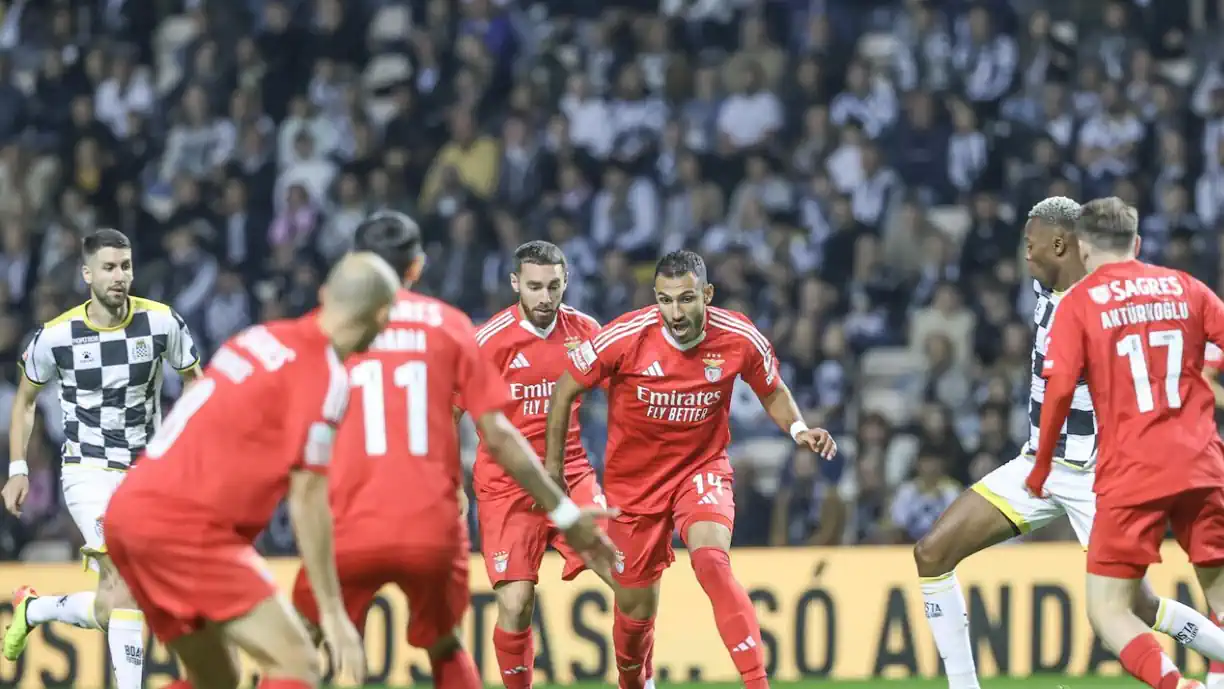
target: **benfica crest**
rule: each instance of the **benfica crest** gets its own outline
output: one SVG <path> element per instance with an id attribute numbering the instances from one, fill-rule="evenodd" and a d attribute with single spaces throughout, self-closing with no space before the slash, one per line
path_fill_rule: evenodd
<path id="1" fill-rule="evenodd" d="M 570 336 L 565 340 L 564 345 L 568 351 L 572 351 L 576 349 L 580 346 L 581 342 L 581 338 L 574 336 Z"/>
<path id="2" fill-rule="evenodd" d="M 712 383 L 716 382 L 722 378 L 724 361 L 720 356 L 715 354 L 702 359 L 705 366 L 704 372 L 706 380 Z"/>

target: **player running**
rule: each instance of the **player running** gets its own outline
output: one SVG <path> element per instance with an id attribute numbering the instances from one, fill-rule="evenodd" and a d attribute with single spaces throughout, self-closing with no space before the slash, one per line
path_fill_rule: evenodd
<path id="1" fill-rule="evenodd" d="M 425 267 L 419 226 L 402 213 L 384 212 L 371 217 L 356 229 L 356 247 L 382 255 L 404 280 L 391 312 L 390 325 L 350 367 L 352 384 L 357 388 L 352 415 L 338 428 L 330 494 L 335 520 L 337 566 L 346 612 L 360 629 L 375 595 L 386 584 L 397 584 L 407 597 L 410 616 L 407 633 L 409 644 L 428 650 L 435 684 L 444 689 L 476 689 L 483 684 L 474 662 L 461 645 L 456 631 L 469 604 L 467 531 L 456 495 L 462 481 L 458 436 L 451 409 L 456 397 L 473 416 L 490 458 L 504 472 L 502 480 L 548 510 L 547 516 L 577 549 L 610 567 L 614 552 L 592 518 L 610 514 L 605 510 L 582 510 L 549 480 L 531 447 L 503 415 L 511 399 L 496 369 L 480 353 L 473 324 L 459 311 L 439 301 L 407 291 Z M 301 572 L 294 587 L 294 604 L 308 621 L 318 624 L 320 617 L 306 572 Z"/>
<path id="2" fill-rule="evenodd" d="M 1202 686 L 1198 681 L 1184 679 L 1134 610 L 1134 601 L 1148 566 L 1161 561 L 1160 546 L 1169 527 L 1194 566 L 1210 607 L 1218 612 L 1224 608 L 1224 448 L 1214 421 L 1214 397 L 1202 374 L 1205 344 L 1224 345 L 1224 303 L 1203 284 L 1185 273 L 1138 262 L 1138 212 L 1114 196 L 1085 204 L 1075 228 L 1079 253 L 1090 274 L 1068 292 L 1051 330 L 1048 353 L 1040 369 L 1047 382 L 1047 402 L 1040 419 L 1042 429 L 1059 428 L 1068 414 L 1078 381 L 1085 377 L 1101 418 L 1099 461 L 1095 485 L 1099 516 L 1094 522 L 1088 546 L 1086 593 L 1089 617 L 1095 630 L 1132 676 L 1157 689 Z M 1025 484 L 1034 495 L 1043 495 L 1050 480 L 1058 434 L 1041 432 L 1035 465 Z"/>
<path id="3" fill-rule="evenodd" d="M 1092 398 L 1083 384 L 1076 388 L 1068 417 L 1057 439 L 1054 467 L 1046 495 L 1039 498 L 1028 494 L 1023 483 L 1032 467 L 1038 436 L 1038 424 L 1046 395 L 1046 382 L 1040 375 L 1050 327 L 1066 291 L 1087 274 L 1078 252 L 1074 229 L 1081 206 L 1067 197 L 1050 197 L 1032 207 L 1025 229 L 1026 254 L 1037 294 L 1030 403 L 1030 437 L 1021 455 L 999 467 L 965 492 L 944 512 L 914 550 L 928 621 L 945 666 L 950 689 L 976 689 L 979 685 L 972 650 L 965 599 L 954 570 L 964 559 L 998 543 L 1043 527 L 1066 514 L 1081 544 L 1086 547 L 1096 511 L 1093 470 L 1097 456 L 1098 436 Z M 1197 611 L 1172 599 L 1159 599 L 1147 585 L 1140 587 L 1136 603 L 1140 616 L 1153 627 L 1208 657 L 1224 657 L 1224 633 Z"/>
<path id="4" fill-rule="evenodd" d="M 605 488 L 609 502 L 624 511 L 609 525 L 609 535 L 617 548 L 614 643 L 621 688 L 640 689 L 646 684 L 645 665 L 651 653 L 661 574 L 675 560 L 671 542 L 676 527 L 689 550 L 695 575 L 712 603 L 716 626 L 747 688 L 768 687 L 759 627 L 752 603 L 732 572 L 729 555 L 735 510 L 728 454 L 730 397 L 737 375 L 753 388 L 770 417 L 800 444 L 828 458 L 837 450 L 828 432 L 807 427 L 787 386 L 780 380 L 772 346 L 744 315 L 710 306 L 714 291 L 700 255 L 680 250 L 660 258 L 655 271 L 656 305 L 622 315 L 570 353 L 570 369 L 556 382 L 547 419 L 547 467 L 554 472 L 563 465 L 572 405 L 584 391 L 607 381 L 609 401 Z"/>
<path id="5" fill-rule="evenodd" d="M 321 678 L 318 656 L 303 627 L 276 590 L 267 566 L 252 544 L 268 523 L 281 499 L 287 495 L 300 553 L 322 607 L 322 626 L 334 667 L 360 680 L 364 678 L 364 648 L 344 609 L 334 563 L 331 513 L 327 503 L 327 471 L 332 455 L 333 435 L 348 406 L 349 386 L 342 359 L 364 350 L 387 322 L 397 285 L 393 271 L 378 256 L 351 253 L 333 269 L 320 293 L 322 305 L 317 315 L 253 326 L 235 336 L 215 353 L 204 377 L 187 389 L 147 448 L 145 460 L 115 494 L 104 517 L 113 561 L 148 618 L 150 629 L 180 658 L 188 677 L 170 685 L 174 689 L 234 689 L 240 678 L 230 648 L 238 647 L 258 663 L 263 689 L 312 689 Z"/>
<path id="6" fill-rule="evenodd" d="M 542 457 L 545 453 L 546 418 L 553 386 L 569 365 L 568 352 L 597 333 L 600 325 L 591 317 L 562 303 L 568 276 L 566 259 L 560 248 L 545 241 L 531 241 L 517 248 L 510 280 L 519 301 L 493 316 L 478 330 L 476 338 L 483 355 L 501 372 L 514 405 L 508 413 L 511 421 Z M 473 476 L 483 555 L 498 604 L 493 640 L 503 684 L 509 689 L 525 689 L 532 686 L 535 654 L 531 626 L 539 568 L 548 545 L 553 543 L 565 560 L 562 578 L 570 581 L 586 568 L 582 557 L 566 545 L 536 503 L 498 465 L 484 442 L 479 443 Z M 608 507 L 582 444 L 576 404 L 565 443 L 563 468 L 551 476 L 579 505 Z"/>
<path id="7" fill-rule="evenodd" d="M 82 239 L 83 275 L 91 299 L 44 324 L 35 332 L 21 358 L 22 375 L 11 412 L 9 478 L 3 490 L 4 507 L 18 516 L 30 489 L 25 456 L 33 427 L 36 399 L 41 387 L 56 382 L 64 423 L 62 486 L 65 504 L 85 543 L 81 553 L 99 577 L 96 591 L 41 597 L 28 585 L 13 592 L 14 615 L 4 637 L 4 658 L 14 661 L 24 652 L 31 631 L 41 623 L 56 621 L 105 632 L 119 689 L 140 689 L 143 677 L 144 619 L 109 560 L 101 523 L 107 503 L 159 423 L 163 361 L 173 366 L 187 383 L 199 376 L 199 357 L 186 323 L 167 305 L 130 295 L 133 273 L 131 244 L 126 236 L 114 229 L 101 229 Z"/>

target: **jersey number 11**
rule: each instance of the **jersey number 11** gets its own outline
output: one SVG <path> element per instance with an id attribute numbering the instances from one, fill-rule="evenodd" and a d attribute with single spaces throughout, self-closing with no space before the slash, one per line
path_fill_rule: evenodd
<path id="1" fill-rule="evenodd" d="M 1183 406 L 1179 388 L 1183 361 L 1183 336 L 1181 330 L 1164 330 L 1148 332 L 1148 349 L 1165 348 L 1166 369 L 1163 383 L 1168 409 L 1177 409 Z M 1117 341 L 1117 354 L 1128 358 L 1135 391 L 1138 409 L 1142 413 L 1152 412 L 1156 408 L 1147 361 L 1147 353 L 1145 349 L 1142 336 L 1138 334 L 1129 334 Z"/>
<path id="2" fill-rule="evenodd" d="M 420 361 L 407 362 L 391 370 L 391 381 L 384 381 L 383 362 L 371 358 L 352 367 L 350 379 L 353 386 L 360 388 L 363 410 L 363 423 L 366 455 L 373 457 L 385 456 L 388 450 L 388 439 L 385 395 L 389 393 L 406 395 L 408 450 L 411 455 L 424 456 L 428 454 L 428 413 L 427 364 Z"/>

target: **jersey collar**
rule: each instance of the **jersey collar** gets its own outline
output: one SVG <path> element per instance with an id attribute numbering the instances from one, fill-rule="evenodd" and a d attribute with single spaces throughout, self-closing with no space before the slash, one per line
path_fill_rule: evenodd
<path id="1" fill-rule="evenodd" d="M 707 335 L 708 329 L 708 310 L 707 312 L 706 321 L 703 325 L 701 334 L 691 342 L 682 344 L 675 340 L 671 334 L 665 322 L 662 325 L 661 330 L 664 338 L 671 346 L 680 351 L 687 351 L 693 349 L 703 342 Z"/>
<path id="2" fill-rule="evenodd" d="M 92 303 L 92 299 L 86 301 L 82 306 L 82 318 L 85 325 L 90 329 L 96 332 L 111 332 L 121 330 L 129 326 L 134 316 L 134 305 L 130 295 L 127 299 L 127 311 L 123 320 L 117 325 L 110 327 L 101 326 L 93 323 L 89 317 L 88 310 L 89 305 Z"/>
<path id="3" fill-rule="evenodd" d="M 538 328 L 526 318 L 522 317 L 522 309 L 521 304 L 515 306 L 516 314 L 520 316 L 518 323 L 523 329 L 541 339 L 547 339 L 555 329 L 559 318 L 560 311 L 558 310 L 557 314 L 547 328 L 543 329 Z"/>

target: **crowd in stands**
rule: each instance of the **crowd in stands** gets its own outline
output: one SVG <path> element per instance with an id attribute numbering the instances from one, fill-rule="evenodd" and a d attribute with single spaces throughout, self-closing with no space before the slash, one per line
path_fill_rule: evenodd
<path id="1" fill-rule="evenodd" d="M 0 0 L 0 401 L 6 427 L 22 344 L 33 326 L 84 300 L 77 250 L 81 233 L 106 225 L 128 233 L 136 247 L 136 294 L 169 303 L 186 319 L 205 353 L 247 324 L 309 311 L 326 266 L 345 250 L 355 225 L 371 210 L 390 207 L 413 215 L 425 229 L 429 260 L 421 289 L 461 307 L 478 321 L 514 301 L 508 278 L 512 250 L 537 237 L 561 245 L 571 263 L 567 302 L 604 321 L 652 301 L 652 263 L 663 252 L 686 246 L 706 255 L 718 305 L 747 313 L 771 339 L 809 422 L 836 432 L 842 455 L 829 464 L 800 451 L 769 422 L 746 386 L 734 402 L 738 545 L 902 543 L 916 540 L 961 488 L 1016 454 L 1027 435 L 1033 289 L 1021 248 L 1025 213 L 1044 196 L 1119 196 L 1141 209 L 1144 258 L 1189 271 L 1217 288 L 1224 268 L 1224 51 L 1221 1 L 1217 0 L 276 0 Z M 23 515 L 0 523 L 0 557 L 57 557 L 53 543 L 76 539 L 55 484 L 61 421 L 50 389 L 30 458 L 32 494 Z M 592 459 L 602 464 L 603 411 L 596 399 L 585 413 Z M 278 522 L 262 540 L 270 553 L 292 550 L 290 530 Z"/>

